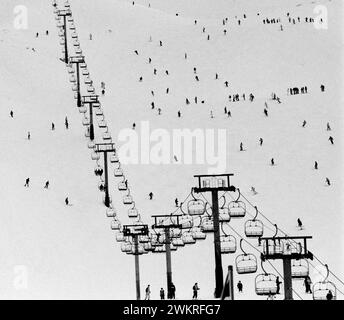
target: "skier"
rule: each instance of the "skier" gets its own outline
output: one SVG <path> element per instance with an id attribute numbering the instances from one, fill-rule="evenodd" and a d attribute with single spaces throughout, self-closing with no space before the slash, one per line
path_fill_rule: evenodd
<path id="1" fill-rule="evenodd" d="M 194 99 L 195 103 L 196 105 L 198 100 L 197 96 L 196 95 Z"/>
<path id="2" fill-rule="evenodd" d="M 266 117 L 268 116 L 268 112 L 266 108 L 264 108 L 264 113 Z"/>
<path id="3" fill-rule="evenodd" d="M 332 145 L 334 144 L 334 140 L 332 136 L 330 136 L 328 140 L 330 141 Z"/>
<path id="4" fill-rule="evenodd" d="M 329 187 L 331 184 L 329 178 L 326 177 L 326 183 Z"/>
<path id="5" fill-rule="evenodd" d="M 214 118 L 213 113 L 213 111 L 210 111 L 210 117 L 213 118 Z"/>
<path id="6" fill-rule="evenodd" d="M 143 81 L 143 77 L 142 76 L 139 78 L 139 82 L 142 82 Z"/>
<path id="7" fill-rule="evenodd" d="M 161 40 L 159 41 L 160 47 L 162 47 L 162 41 Z"/>
<path id="8" fill-rule="evenodd" d="M 279 276 L 277 276 L 276 281 L 276 288 L 277 286 L 276 294 L 280 294 L 280 285 L 283 283 L 279 280 Z"/>
<path id="9" fill-rule="evenodd" d="M 303 229 L 303 225 L 301 220 L 300 219 L 299 217 L 297 220 L 297 221 L 299 229 L 302 230 Z"/>
<path id="10" fill-rule="evenodd" d="M 132 128 L 134 131 L 136 127 L 136 123 L 134 123 L 133 123 Z"/>
<path id="11" fill-rule="evenodd" d="M 165 293 L 163 288 L 161 288 L 160 291 L 160 299 L 163 300 L 165 299 Z"/>
<path id="12" fill-rule="evenodd" d="M 103 97 L 105 94 L 105 89 L 101 89 L 103 90 L 101 92 Z"/>
<path id="13" fill-rule="evenodd" d="M 329 290 L 326 296 L 327 301 L 328 300 L 332 300 L 333 298 L 333 294 L 331 290 Z"/>
<path id="14" fill-rule="evenodd" d="M 261 147 L 263 144 L 263 138 L 260 138 L 259 141 Z"/>
<path id="15" fill-rule="evenodd" d="M 195 77 L 196 81 L 199 81 L 199 78 L 197 74 Z"/>
<path id="16" fill-rule="evenodd" d="M 187 53 L 185 53 L 184 55 L 185 61 L 187 58 Z"/>
<path id="17" fill-rule="evenodd" d="M 255 187 L 252 186 L 251 189 L 252 192 L 255 196 L 257 193 L 257 192 L 255 188 Z"/>
<path id="18" fill-rule="evenodd" d="M 181 116 L 181 112 L 179 110 L 178 112 L 178 116 L 180 119 Z"/>
<path id="19" fill-rule="evenodd" d="M 224 107 L 224 113 L 227 114 L 227 107 Z"/>
<path id="20" fill-rule="evenodd" d="M 175 202 L 175 206 L 178 207 L 179 206 L 178 203 L 178 199 L 176 197 Z"/>
<path id="21" fill-rule="evenodd" d="M 25 187 L 29 187 L 30 179 L 31 178 L 27 178 L 25 182 L 25 186 L 24 184 Z"/>
<path id="22" fill-rule="evenodd" d="M 169 74 L 168 70 L 165 70 L 166 75 L 170 75 Z"/>
<path id="23" fill-rule="evenodd" d="M 67 130 L 69 126 L 67 115 L 65 118 L 65 126 Z"/>
<path id="24" fill-rule="evenodd" d="M 186 104 L 189 105 L 190 103 L 189 99 L 187 97 L 186 99 Z"/>
<path id="25" fill-rule="evenodd" d="M 154 91 L 152 89 L 151 92 L 152 96 L 154 96 Z"/>
<path id="26" fill-rule="evenodd" d="M 307 122 L 305 121 L 307 120 L 304 120 L 302 125 L 303 129 L 305 127 Z"/>
<path id="27" fill-rule="evenodd" d="M 138 51 L 136 50 L 134 51 L 136 55 L 138 55 Z"/>
<path id="28" fill-rule="evenodd" d="M 227 115 L 229 117 L 231 117 L 231 111 L 229 109 Z"/>
<path id="29" fill-rule="evenodd" d="M 331 128 L 329 122 L 327 122 L 327 131 L 331 131 Z"/>
<path id="30" fill-rule="evenodd" d="M 225 81 L 224 83 L 227 88 L 229 83 L 228 82 L 228 81 Z"/>
<path id="31" fill-rule="evenodd" d="M 271 161 L 271 165 L 274 166 L 275 165 L 274 158 L 272 158 Z"/>
<path id="32" fill-rule="evenodd" d="M 28 141 L 29 139 L 30 141 L 31 135 L 29 130 L 27 137 Z"/>
<path id="33" fill-rule="evenodd" d="M 200 290 L 199 286 L 198 288 L 198 283 L 196 282 L 193 287 L 193 295 L 192 299 L 197 299 L 198 297 L 198 290 Z"/>
<path id="34" fill-rule="evenodd" d="M 155 67 L 154 69 L 154 75 L 158 74 L 157 73 L 157 71 Z"/>
<path id="35" fill-rule="evenodd" d="M 14 114 L 12 110 L 10 112 L 10 117 L 13 118 Z"/>
<path id="36" fill-rule="evenodd" d="M 304 280 L 305 292 L 306 294 L 309 293 L 311 294 L 312 293 L 311 286 L 312 283 L 310 278 L 308 275 L 307 278 L 306 276 Z"/>
<path id="37" fill-rule="evenodd" d="M 318 170 L 318 164 L 316 160 L 314 164 L 314 169 L 317 170 Z"/>
<path id="38" fill-rule="evenodd" d="M 46 181 L 44 188 L 47 189 L 49 188 L 49 181 L 50 180 Z"/>
<path id="39" fill-rule="evenodd" d="M 158 115 L 161 115 L 161 108 L 158 108 Z"/>
<path id="40" fill-rule="evenodd" d="M 146 296 L 145 295 L 145 300 L 150 300 L 150 296 L 151 290 L 150 289 L 150 285 L 148 285 L 145 290 Z"/>
<path id="41" fill-rule="evenodd" d="M 52 121 L 51 126 L 51 130 L 54 131 L 55 129 L 55 125 Z"/>
<path id="42" fill-rule="evenodd" d="M 239 283 L 238 281 L 237 286 L 239 293 L 243 292 L 243 285 L 241 281 L 239 279 Z"/>
<path id="43" fill-rule="evenodd" d="M 218 77 L 218 73 L 216 73 L 215 78 L 217 81 Z"/>
<path id="44" fill-rule="evenodd" d="M 149 56 L 149 65 L 152 61 L 152 60 Z"/>
<path id="45" fill-rule="evenodd" d="M 171 293 L 170 299 L 175 299 L 175 293 L 176 289 L 173 283 L 171 283 L 170 286 L 170 295 Z"/>
<path id="46" fill-rule="evenodd" d="M 240 151 L 243 151 L 243 143 L 241 141 L 240 146 Z"/>
<path id="47" fill-rule="evenodd" d="M 169 94 L 169 88 L 166 89 L 166 94 Z"/>
<path id="48" fill-rule="evenodd" d="M 36 36 L 37 39 L 39 35 L 39 34 L 37 31 Z"/>
<path id="49" fill-rule="evenodd" d="M 210 40 L 210 35 L 208 33 L 207 38 L 207 40 Z"/>
<path id="50" fill-rule="evenodd" d="M 151 106 L 152 108 L 150 109 L 154 109 L 155 107 L 155 106 L 154 102 L 151 102 Z"/>
<path id="51" fill-rule="evenodd" d="M 69 200 L 67 196 L 65 199 L 65 203 L 68 207 L 69 203 Z"/>
<path id="52" fill-rule="evenodd" d="M 46 35 L 48 36 L 49 35 L 49 31 L 47 29 L 46 31 Z"/>
<path id="53" fill-rule="evenodd" d="M 89 36 L 89 40 L 92 40 L 93 38 L 92 34 L 90 32 Z"/>
<path id="54" fill-rule="evenodd" d="M 153 193 L 151 192 L 150 191 L 149 196 L 150 200 L 154 199 L 153 198 Z"/>

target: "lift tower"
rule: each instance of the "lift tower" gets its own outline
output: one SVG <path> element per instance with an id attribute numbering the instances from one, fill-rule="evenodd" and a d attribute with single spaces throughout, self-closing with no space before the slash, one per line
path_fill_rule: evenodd
<path id="1" fill-rule="evenodd" d="M 94 130 L 93 111 L 93 107 L 100 107 L 99 96 L 97 95 L 91 95 L 87 96 L 82 96 L 82 103 L 84 104 L 88 104 L 89 106 L 89 118 L 90 122 L 89 129 L 89 136 L 91 141 L 93 141 L 95 136 L 94 134 Z"/>
<path id="2" fill-rule="evenodd" d="M 64 39 L 64 46 L 65 56 L 64 61 L 67 65 L 68 63 L 68 52 L 67 35 L 67 16 L 71 16 L 72 14 L 71 10 L 69 9 L 67 10 L 59 10 L 57 14 L 59 17 L 63 17 L 63 21 Z"/>
<path id="3" fill-rule="evenodd" d="M 307 248 L 307 239 L 311 239 L 311 236 L 290 236 L 280 237 L 275 236 L 271 237 L 265 237 L 259 238 L 259 242 L 263 248 L 263 252 L 261 256 L 262 261 L 269 260 L 283 260 L 284 286 L 285 300 L 293 300 L 292 277 L 291 264 L 291 260 L 309 259 L 313 260 L 313 255 Z M 277 226 L 276 228 L 276 234 L 277 232 Z"/>
<path id="4" fill-rule="evenodd" d="M 220 230 L 219 225 L 219 200 L 218 195 L 219 191 L 230 191 L 235 192 L 236 188 L 230 185 L 230 178 L 234 174 L 218 174 L 214 175 L 194 175 L 198 180 L 198 187 L 193 188 L 196 193 L 211 192 L 212 196 L 212 215 L 214 227 L 214 240 L 215 262 L 215 281 L 216 285 L 215 290 L 215 297 L 220 298 L 222 293 L 223 285 L 223 274 L 221 252 Z"/>
<path id="5" fill-rule="evenodd" d="M 70 64 L 74 64 L 76 65 L 77 91 L 77 107 L 80 108 L 81 106 L 81 101 L 80 82 L 80 64 L 85 62 L 84 56 L 72 56 L 69 58 L 69 62 Z"/>

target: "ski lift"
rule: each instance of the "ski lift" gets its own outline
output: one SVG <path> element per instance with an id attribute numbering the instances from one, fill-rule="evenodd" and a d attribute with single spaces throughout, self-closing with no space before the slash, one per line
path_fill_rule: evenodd
<path id="1" fill-rule="evenodd" d="M 123 197 L 123 203 L 126 205 L 131 205 L 133 203 L 133 199 L 131 195 L 129 194 Z"/>
<path id="2" fill-rule="evenodd" d="M 112 163 L 118 163 L 119 162 L 119 158 L 118 158 L 117 154 L 113 154 L 112 156 L 111 154 L 110 161 Z"/>
<path id="3" fill-rule="evenodd" d="M 100 154 L 94 151 L 95 152 L 92 152 L 91 156 L 92 160 L 99 160 L 100 158 Z"/>
<path id="4" fill-rule="evenodd" d="M 187 245 L 188 244 L 194 244 L 196 241 L 193 237 L 192 233 L 188 232 L 184 232 L 184 235 L 183 233 L 181 240 L 182 238 L 183 243 Z"/>
<path id="5" fill-rule="evenodd" d="M 225 254 L 234 253 L 236 252 L 236 247 L 237 247 L 236 243 L 236 239 L 234 236 L 230 235 L 222 235 L 220 240 L 221 242 L 221 254 Z"/>
<path id="6" fill-rule="evenodd" d="M 82 69 L 86 69 L 87 67 L 87 66 L 86 62 L 83 62 L 79 64 L 79 67 Z"/>
<path id="7" fill-rule="evenodd" d="M 202 232 L 201 229 L 202 228 L 196 227 L 191 230 L 193 238 L 196 240 L 205 240 L 206 238 L 206 233 Z"/>
<path id="8" fill-rule="evenodd" d="M 78 91 L 78 87 L 75 83 L 72 87 L 72 89 L 75 93 L 76 92 Z"/>
<path id="9" fill-rule="evenodd" d="M 334 283 L 331 282 L 327 280 L 329 276 L 329 269 L 327 264 L 325 264 L 327 274 L 323 281 L 317 282 L 313 285 L 313 300 L 328 300 L 327 296 L 331 291 L 332 295 L 332 300 L 336 300 L 337 296 L 337 289 Z"/>
<path id="10" fill-rule="evenodd" d="M 149 243 L 150 241 L 150 239 L 148 235 L 140 235 L 138 238 L 138 239 L 140 243 Z"/>
<path id="11" fill-rule="evenodd" d="M 206 233 L 207 232 L 214 232 L 214 224 L 211 216 L 207 216 L 203 218 L 202 217 L 201 226 L 201 231 Z"/>
<path id="12" fill-rule="evenodd" d="M 74 20 L 72 16 L 67 16 L 67 21 L 71 23 L 75 21 Z"/>
<path id="13" fill-rule="evenodd" d="M 137 218 L 138 216 L 138 211 L 135 206 L 135 202 L 132 202 L 133 206 L 133 207 L 128 210 L 128 217 L 131 218 Z"/>
<path id="14" fill-rule="evenodd" d="M 152 252 L 155 253 L 162 253 L 166 252 L 166 250 L 165 246 L 157 246 L 157 248 L 156 246 Z"/>
<path id="15" fill-rule="evenodd" d="M 116 219 L 115 219 L 111 221 L 111 229 L 117 231 L 118 229 L 119 231 L 121 227 L 121 223 Z"/>
<path id="16" fill-rule="evenodd" d="M 76 28 L 74 22 L 70 23 L 69 29 L 74 31 Z"/>
<path id="17" fill-rule="evenodd" d="M 71 37 L 74 39 L 77 39 L 78 37 L 77 32 L 75 31 L 71 33 Z"/>
<path id="18" fill-rule="evenodd" d="M 144 250 L 149 251 L 151 251 L 155 249 L 153 248 L 151 243 L 149 242 L 143 244 Z"/>
<path id="19" fill-rule="evenodd" d="M 117 177 L 123 177 L 124 174 L 123 173 L 122 167 L 121 169 L 119 162 L 118 164 L 118 166 L 114 171 L 114 176 Z"/>
<path id="20" fill-rule="evenodd" d="M 85 115 L 82 121 L 82 124 L 85 126 L 89 126 L 90 124 L 89 120 Z"/>
<path id="21" fill-rule="evenodd" d="M 179 221 L 180 226 L 181 224 L 181 229 L 187 229 L 192 228 L 193 224 L 193 219 L 186 215 L 182 215 L 184 216 L 180 216 Z"/>
<path id="22" fill-rule="evenodd" d="M 229 215 L 229 210 L 226 206 L 225 208 L 226 200 L 225 196 L 220 197 L 224 199 L 224 203 L 223 204 L 219 209 L 219 222 L 223 223 L 228 222 L 230 222 L 231 218 L 230 213 Z"/>
<path id="23" fill-rule="evenodd" d="M 95 88 L 91 85 L 87 87 L 87 92 L 90 93 L 94 93 L 95 92 Z"/>
<path id="24" fill-rule="evenodd" d="M 123 242 L 121 245 L 121 251 L 125 253 L 133 251 L 132 250 L 132 244 L 129 242 Z"/>
<path id="25" fill-rule="evenodd" d="M 177 247 L 181 247 L 185 246 L 185 244 L 181 238 L 173 238 L 175 239 L 171 239 L 173 240 L 171 241 L 174 246 Z"/>
<path id="26" fill-rule="evenodd" d="M 257 260 L 255 256 L 256 255 L 246 253 L 243 249 L 242 247 L 242 243 L 243 239 L 241 239 L 240 242 L 240 247 L 243 254 L 238 255 L 235 260 L 237 273 L 240 274 L 247 274 L 254 273 L 256 272 L 258 267 L 257 264 Z"/>
<path id="27" fill-rule="evenodd" d="M 118 183 L 118 190 L 121 191 L 127 191 L 127 183 L 126 185 L 125 181 L 122 181 Z"/>
<path id="28" fill-rule="evenodd" d="M 104 116 L 103 112 L 101 108 L 97 108 L 95 111 L 95 114 L 98 116 Z"/>
<path id="29" fill-rule="evenodd" d="M 124 232 L 118 232 L 116 235 L 116 241 L 119 242 L 123 242 L 125 241 L 125 237 L 123 233 Z"/>
<path id="30" fill-rule="evenodd" d="M 59 38 L 60 37 L 64 37 L 64 35 L 65 35 L 63 30 L 61 28 L 58 33 Z"/>
<path id="31" fill-rule="evenodd" d="M 87 69 L 83 69 L 82 71 L 82 75 L 85 76 L 89 76 L 89 71 Z"/>
<path id="32" fill-rule="evenodd" d="M 237 188 L 239 194 L 237 199 L 235 201 L 231 201 L 229 204 L 228 209 L 229 207 L 229 213 L 232 219 L 233 218 L 241 218 L 245 216 L 246 212 L 246 206 L 244 202 L 240 201 L 239 200 L 239 199 L 241 195 L 239 188 Z"/>
<path id="33" fill-rule="evenodd" d="M 91 149 L 95 149 L 95 143 L 93 141 L 89 141 L 88 144 L 88 148 Z"/>
<path id="34" fill-rule="evenodd" d="M 74 39 L 73 44 L 73 46 L 78 47 L 80 46 L 80 43 L 78 39 Z"/>
<path id="35" fill-rule="evenodd" d="M 60 45 L 65 45 L 65 38 L 63 37 L 62 36 L 59 42 Z"/>
<path id="36" fill-rule="evenodd" d="M 105 120 L 100 120 L 98 123 L 99 128 L 106 128 L 107 126 L 107 124 Z"/>
<path id="37" fill-rule="evenodd" d="M 187 205 L 188 214 L 192 216 L 197 215 L 203 215 L 205 211 L 205 205 L 204 201 L 200 199 L 196 199 L 194 195 L 193 194 L 193 188 L 191 191 L 191 194 L 193 198 L 193 200 L 190 200 Z"/>
<path id="38" fill-rule="evenodd" d="M 79 112 L 82 113 L 86 113 L 87 112 L 87 108 L 85 106 L 81 106 L 80 108 L 79 106 Z"/>
<path id="39" fill-rule="evenodd" d="M 278 290 L 277 283 L 277 279 L 276 275 L 269 273 L 266 272 L 263 266 L 263 260 L 261 263 L 262 270 L 265 272 L 262 274 L 257 275 L 255 279 L 255 290 L 256 294 L 261 296 L 263 295 L 268 296 L 272 296 L 277 294 L 277 288 Z"/>
<path id="40" fill-rule="evenodd" d="M 307 259 L 301 259 L 297 260 L 293 259 L 292 262 L 291 268 L 292 276 L 293 279 L 304 279 L 308 277 L 309 275 L 309 264 Z"/>
<path id="41" fill-rule="evenodd" d="M 255 207 L 256 213 L 253 219 L 251 220 L 247 220 L 245 224 L 245 233 L 246 237 L 254 238 L 255 237 L 260 237 L 262 236 L 264 232 L 264 228 L 263 223 L 259 220 L 256 219 L 258 214 L 258 210 L 256 206 Z"/>
<path id="42" fill-rule="evenodd" d="M 113 141 L 112 140 L 112 138 L 110 132 L 107 131 L 103 133 L 102 136 L 103 140 L 109 142 Z"/>
<path id="43" fill-rule="evenodd" d="M 116 210 L 113 208 L 108 208 L 106 211 L 106 216 L 109 217 L 115 217 L 116 215 Z"/>
<path id="44" fill-rule="evenodd" d="M 85 84 L 88 85 L 92 85 L 93 83 L 93 82 L 89 76 L 87 76 L 84 81 Z"/>
<path id="45" fill-rule="evenodd" d="M 101 176 L 103 173 L 103 168 L 99 165 L 97 165 L 94 171 L 95 175 L 97 176 Z"/>
<path id="46" fill-rule="evenodd" d="M 78 55 L 82 55 L 82 51 L 80 47 L 77 47 L 75 50 L 75 54 Z"/>

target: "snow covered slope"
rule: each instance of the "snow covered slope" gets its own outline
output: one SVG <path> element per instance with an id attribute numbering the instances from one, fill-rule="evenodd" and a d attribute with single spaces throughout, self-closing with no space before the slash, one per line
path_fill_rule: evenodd
<path id="1" fill-rule="evenodd" d="M 288 234 L 301 234 L 296 228 L 296 219 L 300 217 L 307 229 L 302 233 L 312 235 L 310 250 L 330 266 L 331 271 L 343 278 L 342 160 L 341 64 L 342 36 L 341 30 L 342 2 L 274 1 L 218 1 L 215 7 L 211 1 L 139 1 L 87 0 L 72 0 L 71 5 L 81 45 L 98 93 L 101 81 L 106 82 L 106 94 L 101 100 L 108 124 L 115 141 L 121 131 L 137 123 L 136 132 L 140 133 L 142 121 L 148 121 L 151 129 L 215 128 L 227 130 L 227 171 L 235 174 L 232 182 L 266 215 Z M 4 258 L 0 268 L 0 298 L 81 298 L 134 299 L 134 258 L 121 253 L 105 214 L 84 132 L 64 64 L 58 59 L 61 55 L 51 2 L 42 0 L 22 1 L 29 9 L 29 30 L 21 31 L 13 29 L 12 0 L 1 1 L 0 61 L 1 111 L 1 180 L 0 251 Z M 174 209 L 174 198 L 184 199 L 195 184 L 194 174 L 207 173 L 208 165 L 159 165 L 131 164 L 124 167 L 135 200 L 144 222 L 151 224 L 150 214 L 170 214 Z M 190 298 L 192 285 L 197 281 L 201 287 L 200 298 L 210 298 L 213 291 L 213 251 L 212 236 L 205 241 L 172 253 L 173 281 L 177 288 L 177 298 Z M 152 285 L 152 298 L 157 298 L 160 287 L 165 286 L 165 255 L 149 254 L 141 258 L 142 291 L 147 283 Z M 293 17 L 314 16 L 313 9 L 319 2 L 327 6 L 329 17 L 329 30 L 316 30 L 312 24 L 299 23 L 295 25 L 288 23 L 287 12 Z M 235 273 L 235 281 L 242 280 L 245 292 L 236 298 L 257 299 L 254 293 L 254 276 L 239 276 Z M 125 208 L 113 178 L 111 196 L 123 222 L 127 222 Z M 17 265 L 27 267 L 28 289 L 19 289 L 15 286 Z M 228 102 L 228 94 L 254 94 L 254 101 Z M 287 88 L 308 86 L 308 95 L 287 96 Z M 261 21 L 266 17 L 282 18 L 283 32 L 278 24 L 265 26 Z M 230 225 L 243 235 L 243 221 L 235 221 Z M 235 256 L 223 256 L 223 267 L 234 263 Z M 295 288 L 305 300 L 311 297 L 303 295 L 302 283 L 295 283 Z M 273 91 L 281 98 L 281 104 L 269 100 Z M 68 195 L 73 205 L 67 208 L 63 201 Z M 264 102 L 268 105 L 269 117 L 263 116 Z M 64 129 L 64 116 L 69 118 L 70 128 Z M 30 188 L 23 188 L 27 176 L 31 179 Z M 252 185 L 259 192 L 254 197 L 249 193 Z M 51 183 L 49 191 L 43 188 L 46 179 Z M 233 116 L 228 118 L 223 111 L 225 106 Z M 225 28 L 221 20 L 226 17 L 230 19 Z M 331 124 L 332 132 L 326 132 L 326 122 Z M 319 162 L 319 171 L 313 169 L 314 161 Z M 154 201 L 147 200 L 151 190 L 154 194 Z M 335 138 L 334 146 L 328 141 L 329 135 Z M 194 66 L 201 81 L 195 81 Z M 325 186 L 326 176 L 331 180 L 331 186 Z M 275 158 L 276 166 L 270 166 L 270 158 Z M 55 122 L 56 130 L 50 131 L 51 122 Z M 241 141 L 246 152 L 238 151 Z M 261 136 L 264 140 L 263 147 L 257 142 Z M 320 91 L 320 84 L 325 84 L 325 92 Z M 26 140 L 28 130 L 31 134 L 31 141 Z M 185 105 L 185 98 L 189 98 L 191 105 Z M 11 108 L 14 112 L 13 120 L 9 115 Z M 153 100 L 157 108 L 151 110 Z M 304 119 L 308 124 L 302 129 Z M 227 79 L 229 88 L 223 84 Z"/>

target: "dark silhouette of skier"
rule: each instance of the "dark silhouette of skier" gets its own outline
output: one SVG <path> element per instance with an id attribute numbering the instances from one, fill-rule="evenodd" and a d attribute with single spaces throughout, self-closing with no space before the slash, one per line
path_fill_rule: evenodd
<path id="1" fill-rule="evenodd" d="M 260 146 L 264 145 L 263 144 L 263 138 L 260 138 L 259 141 Z"/>
<path id="2" fill-rule="evenodd" d="M 132 128 L 134 131 L 136 127 L 136 123 L 134 123 L 133 123 Z"/>
<path id="3" fill-rule="evenodd" d="M 30 130 L 27 135 L 27 139 L 30 140 L 31 138 Z"/>
<path id="4" fill-rule="evenodd" d="M 160 299 L 163 300 L 165 299 L 165 292 L 163 288 L 161 288 L 160 291 Z"/>
<path id="5" fill-rule="evenodd" d="M 134 51 L 136 55 L 138 55 L 138 51 L 136 50 Z"/>
<path id="6" fill-rule="evenodd" d="M 55 125 L 52 121 L 51 126 L 51 130 L 54 131 L 55 129 Z"/>
<path id="7" fill-rule="evenodd" d="M 329 290 L 326 296 L 326 299 L 329 300 L 333 300 L 333 294 L 331 290 Z"/>
<path id="8" fill-rule="evenodd" d="M 310 294 L 312 293 L 311 286 L 312 283 L 310 277 L 308 276 L 306 276 L 304 280 L 305 292 L 307 294 L 309 293 Z"/>
<path id="9" fill-rule="evenodd" d="M 240 146 L 240 151 L 243 151 L 243 143 L 241 141 Z"/>
<path id="10" fill-rule="evenodd" d="M 275 164 L 274 158 L 272 158 L 271 161 L 271 165 L 274 166 Z"/>
<path id="11" fill-rule="evenodd" d="M 228 110 L 227 115 L 229 117 L 231 117 L 231 112 L 232 111 Z"/>
<path id="12" fill-rule="evenodd" d="M 303 229 L 303 225 L 301 220 L 300 219 L 299 217 L 297 220 L 298 227 L 301 229 Z"/>
<path id="13" fill-rule="evenodd" d="M 153 193 L 151 191 L 149 194 L 149 199 L 152 200 L 153 198 Z"/>
<path id="14" fill-rule="evenodd" d="M 10 112 L 10 117 L 13 118 L 14 114 L 12 110 Z"/>
<path id="15" fill-rule="evenodd" d="M 264 108 L 264 113 L 267 118 L 268 116 L 268 112 L 266 108 Z"/>
<path id="16" fill-rule="evenodd" d="M 277 276 L 276 281 L 276 294 L 280 294 L 280 285 L 283 283 L 279 280 L 279 276 Z"/>
<path id="17" fill-rule="evenodd" d="M 69 198 L 67 197 L 66 196 L 65 201 L 66 206 L 70 205 L 69 204 Z"/>
<path id="18" fill-rule="evenodd" d="M 303 127 L 305 127 L 307 122 L 305 121 L 307 120 L 304 120 L 302 126 Z"/>
<path id="19" fill-rule="evenodd" d="M 329 178 L 326 177 L 326 183 L 329 187 L 331 184 Z"/>
<path id="20" fill-rule="evenodd" d="M 198 283 L 195 283 L 193 287 L 193 295 L 192 299 L 197 299 L 198 297 L 198 291 L 201 289 L 198 287 Z"/>
<path id="21" fill-rule="evenodd" d="M 239 283 L 238 281 L 237 286 L 239 293 L 242 293 L 243 291 L 243 285 L 241 281 L 239 279 Z"/>
<path id="22" fill-rule="evenodd" d="M 318 163 L 316 160 L 314 164 L 314 169 L 317 170 L 318 170 Z"/>
<path id="23" fill-rule="evenodd" d="M 332 145 L 334 144 L 334 140 L 332 136 L 330 136 L 328 140 L 330 141 Z"/>
<path id="24" fill-rule="evenodd" d="M 46 181 L 44 188 L 47 189 L 49 188 L 49 183 L 50 185 L 49 181 L 50 180 Z"/>
<path id="25" fill-rule="evenodd" d="M 175 293 L 176 289 L 174 284 L 171 282 L 170 287 L 170 299 L 175 299 Z"/>
<path id="26" fill-rule="evenodd" d="M 27 178 L 25 181 L 25 182 L 24 186 L 27 187 L 29 187 L 30 182 L 30 178 Z"/>
<path id="27" fill-rule="evenodd" d="M 329 122 L 327 122 L 327 131 L 331 131 L 331 128 Z"/>
<path id="28" fill-rule="evenodd" d="M 178 116 L 180 119 L 181 116 L 181 112 L 179 110 L 178 112 Z"/>
<path id="29" fill-rule="evenodd" d="M 176 198 L 175 201 L 175 206 L 178 207 L 179 205 L 178 198 Z"/>
<path id="30" fill-rule="evenodd" d="M 66 115 L 65 120 L 65 126 L 67 130 L 69 127 L 68 119 Z"/>

